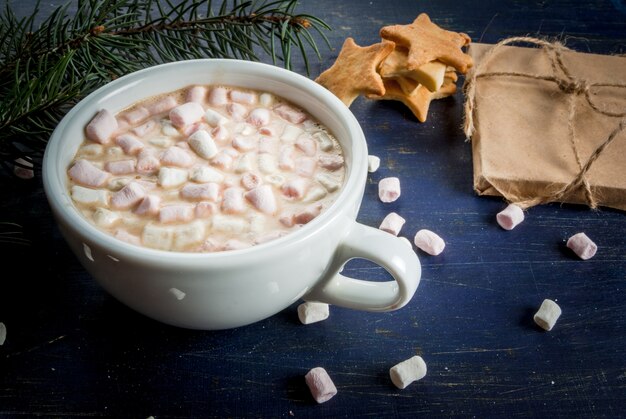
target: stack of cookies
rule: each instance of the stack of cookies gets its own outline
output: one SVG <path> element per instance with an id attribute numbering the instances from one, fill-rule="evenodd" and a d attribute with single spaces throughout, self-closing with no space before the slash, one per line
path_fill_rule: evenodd
<path id="1" fill-rule="evenodd" d="M 410 109 L 420 122 L 426 121 L 430 101 L 450 96 L 456 92 L 457 72 L 465 74 L 473 64 L 472 58 L 461 49 L 470 43 L 470 37 L 465 34 L 445 30 L 434 24 L 426 14 L 420 14 L 414 22 L 408 25 L 396 25 L 383 27 L 380 32 L 382 39 L 380 43 L 365 47 L 358 46 L 351 37 L 346 39 L 337 59 L 333 65 L 315 80 L 332 92 L 348 106 L 361 94 L 371 99 L 380 100 L 397 100 L 403 102 Z"/>

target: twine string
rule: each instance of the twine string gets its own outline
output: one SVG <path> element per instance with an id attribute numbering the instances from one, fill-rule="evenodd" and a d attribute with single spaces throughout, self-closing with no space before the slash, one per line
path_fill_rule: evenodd
<path id="1" fill-rule="evenodd" d="M 611 87 L 616 88 L 626 88 L 626 84 L 614 83 L 590 83 L 585 80 L 574 77 L 563 61 L 563 51 L 572 51 L 559 42 L 551 42 L 541 39 L 530 37 L 512 37 L 499 42 L 486 52 L 480 64 L 472 69 L 467 76 L 464 87 L 466 98 L 464 106 L 464 131 L 469 141 L 475 132 L 476 86 L 478 79 L 504 77 L 533 79 L 554 83 L 562 93 L 569 96 L 569 114 L 567 123 L 570 141 L 575 156 L 579 171 L 570 183 L 549 195 L 516 202 L 521 208 L 527 208 L 540 204 L 556 201 L 569 194 L 582 185 L 588 205 L 594 209 L 598 206 L 597 198 L 592 191 L 586 175 L 595 161 L 603 154 L 606 149 L 622 131 L 626 129 L 626 119 L 622 119 L 617 126 L 609 135 L 605 141 L 597 147 L 583 165 L 576 143 L 575 121 L 577 98 L 582 97 L 591 109 L 597 113 L 609 117 L 626 118 L 626 112 L 612 111 L 600 108 L 592 99 L 591 88 Z M 539 46 L 546 52 L 550 60 L 552 75 L 542 75 L 503 71 L 491 72 L 483 71 L 502 47 L 514 43 L 527 43 Z"/>

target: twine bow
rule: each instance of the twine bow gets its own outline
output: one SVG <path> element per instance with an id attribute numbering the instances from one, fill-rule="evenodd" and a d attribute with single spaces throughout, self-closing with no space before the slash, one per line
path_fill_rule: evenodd
<path id="1" fill-rule="evenodd" d="M 472 137 L 475 131 L 476 88 L 477 80 L 483 78 L 506 77 L 523 78 L 553 82 L 563 94 L 568 95 L 569 107 L 568 127 L 570 140 L 579 169 L 578 173 L 571 182 L 548 196 L 537 197 L 519 202 L 514 203 L 521 207 L 528 208 L 537 205 L 559 200 L 582 185 L 584 190 L 588 205 L 594 209 L 599 205 L 592 191 L 586 176 L 592 165 L 615 139 L 619 133 L 626 129 L 626 111 L 618 112 L 609 111 L 598 106 L 592 99 L 590 92 L 592 88 L 612 87 L 617 88 L 626 88 L 626 84 L 610 83 L 590 83 L 586 80 L 574 78 L 563 62 L 562 53 L 570 50 L 560 43 L 529 37 L 512 37 L 499 42 L 487 52 L 479 65 L 472 69 L 466 78 L 464 88 L 466 99 L 464 106 L 465 115 L 464 124 L 464 131 L 468 140 Z M 502 47 L 514 43 L 529 43 L 542 47 L 549 56 L 553 74 L 548 76 L 513 72 L 484 72 L 484 69 Z M 597 147 L 583 165 L 576 144 L 574 121 L 578 97 L 582 97 L 591 109 L 604 116 L 622 118 L 616 127 L 609 135 L 605 141 Z"/>

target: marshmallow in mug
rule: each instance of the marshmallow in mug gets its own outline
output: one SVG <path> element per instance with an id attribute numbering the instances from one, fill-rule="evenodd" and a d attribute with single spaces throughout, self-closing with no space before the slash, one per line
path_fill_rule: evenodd
<path id="1" fill-rule="evenodd" d="M 343 151 L 335 138 L 306 112 L 269 93 L 226 86 L 193 86 L 139 102 L 116 115 L 104 109 L 97 113 L 85 129 L 86 137 L 68 170 L 69 186 L 75 204 L 86 218 L 103 231 L 129 242 L 157 249 L 193 252 L 209 252 L 247 247 L 280 237 L 312 220 L 335 201 L 345 177 Z M 102 222 L 102 213 L 108 214 L 106 223 Z"/>

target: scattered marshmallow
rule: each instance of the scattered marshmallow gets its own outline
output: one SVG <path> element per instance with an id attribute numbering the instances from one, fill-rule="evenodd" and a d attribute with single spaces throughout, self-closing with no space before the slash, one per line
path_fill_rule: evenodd
<path id="1" fill-rule="evenodd" d="M 445 242 L 440 236 L 435 233 L 431 231 L 426 229 L 422 229 L 417 232 L 414 238 L 414 242 L 416 246 L 425 252 L 431 255 L 438 255 L 444 250 L 445 246 Z"/>
<path id="2" fill-rule="evenodd" d="M 121 119 L 130 125 L 134 125 L 138 123 L 147 118 L 150 114 L 149 110 L 144 107 L 140 106 L 132 109 L 123 113 L 120 117 Z"/>
<path id="3" fill-rule="evenodd" d="M 302 324 L 309 324 L 319 322 L 324 320 L 329 317 L 329 305 L 325 303 L 317 302 L 306 302 L 299 305 L 297 309 L 299 319 Z"/>
<path id="4" fill-rule="evenodd" d="M 337 390 L 332 380 L 324 368 L 320 367 L 317 367 L 310 370 L 305 376 L 306 383 L 313 397 L 317 403 L 323 403 L 329 400 L 337 394 Z"/>
<path id="5" fill-rule="evenodd" d="M 396 236 L 398 235 L 403 225 L 405 224 L 406 220 L 395 212 L 391 212 L 385 217 L 379 227 L 379 229 L 387 232 Z"/>
<path id="6" fill-rule="evenodd" d="M 13 170 L 14 175 L 20 178 L 26 180 L 34 178 L 33 163 L 22 158 L 17 158 L 15 162 Z M 99 144 L 94 144 L 92 145 L 99 146 Z"/>
<path id="7" fill-rule="evenodd" d="M 222 207 L 222 211 L 227 214 L 231 214 L 244 212 L 246 207 L 243 196 L 244 190 L 243 188 L 235 187 L 231 187 L 224 190 L 223 195 Z"/>
<path id="8" fill-rule="evenodd" d="M 399 178 L 395 177 L 388 177 L 380 180 L 378 185 L 379 197 L 380 200 L 385 203 L 395 202 L 401 195 L 401 191 Z"/>
<path id="9" fill-rule="evenodd" d="M 514 228 L 524 220 L 524 213 L 522 209 L 518 206 L 514 204 L 509 204 L 505 209 L 498 213 L 496 217 L 498 223 L 503 229 L 507 230 L 511 230 Z"/>
<path id="10" fill-rule="evenodd" d="M 281 141 L 287 143 L 293 143 L 300 135 L 304 133 L 304 132 L 300 127 L 292 125 L 286 125 L 280 138 Z"/>
<path id="11" fill-rule="evenodd" d="M 380 158 L 376 156 L 372 155 L 368 155 L 368 171 L 369 173 L 373 173 L 377 171 L 380 166 Z"/>
<path id="12" fill-rule="evenodd" d="M 581 259 L 586 260 L 592 258 L 596 254 L 597 250 L 597 246 L 586 234 L 581 232 L 574 235 L 569 238 L 567 242 L 567 247 L 573 250 Z"/>
<path id="13" fill-rule="evenodd" d="M 427 366 L 421 356 L 414 356 L 395 365 L 389 370 L 390 378 L 394 385 L 400 389 L 403 389 L 413 382 L 421 379 L 427 374 Z"/>
<path id="14" fill-rule="evenodd" d="M 550 331 L 554 326 L 556 322 L 562 313 L 561 309 L 557 303 L 549 299 L 544 299 L 539 309 L 533 318 L 536 324 L 545 330 Z"/>
<path id="15" fill-rule="evenodd" d="M 204 240 L 205 232 L 205 223 L 201 221 L 197 221 L 184 225 L 174 227 L 174 235 L 173 248 L 177 250 L 183 250 L 194 244 L 198 244 Z"/>

